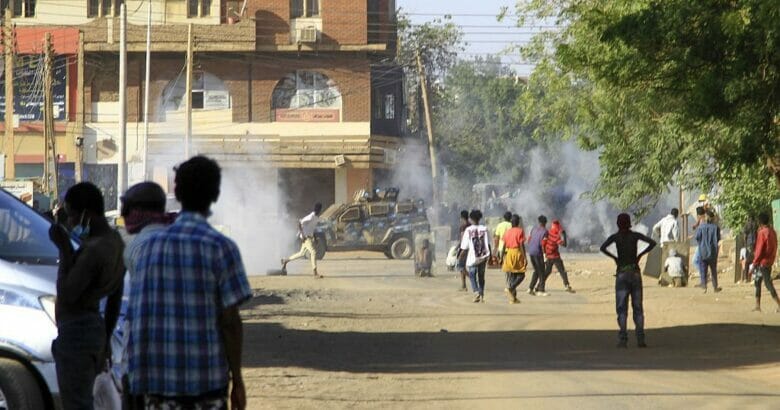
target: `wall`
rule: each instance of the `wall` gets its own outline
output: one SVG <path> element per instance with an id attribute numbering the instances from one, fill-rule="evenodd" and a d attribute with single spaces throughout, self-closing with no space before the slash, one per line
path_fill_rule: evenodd
<path id="1" fill-rule="evenodd" d="M 30 18 L 14 17 L 14 21 L 18 26 L 35 24 L 64 25 L 78 25 L 88 23 L 96 19 L 87 17 L 88 11 L 87 0 L 37 0 L 36 15 Z M 221 0 L 212 0 L 210 11 L 210 16 L 197 18 L 187 18 L 186 0 L 152 0 L 153 24 L 189 23 L 204 24 L 220 24 Z M 147 5 L 149 0 L 125 0 L 129 24 L 146 25 L 147 19 Z"/>
<path id="2" fill-rule="evenodd" d="M 343 0 L 329 0 L 321 2 L 322 8 L 321 12 L 323 23 L 323 43 L 336 43 L 344 45 L 367 44 L 367 1 Z"/>

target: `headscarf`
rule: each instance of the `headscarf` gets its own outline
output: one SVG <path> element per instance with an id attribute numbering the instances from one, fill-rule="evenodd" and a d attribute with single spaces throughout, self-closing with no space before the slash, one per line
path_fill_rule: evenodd
<path id="1" fill-rule="evenodd" d="M 145 227 L 152 224 L 170 225 L 176 219 L 177 213 L 167 213 L 136 208 L 129 211 L 129 213 L 124 218 L 125 228 L 129 234 L 136 234 L 142 230 Z"/>

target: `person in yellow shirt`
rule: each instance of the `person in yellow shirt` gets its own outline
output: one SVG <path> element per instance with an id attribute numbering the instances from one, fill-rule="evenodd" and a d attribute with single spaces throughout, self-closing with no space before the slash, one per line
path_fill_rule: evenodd
<path id="1" fill-rule="evenodd" d="M 494 239 L 494 249 L 496 249 L 496 254 L 499 264 L 503 262 L 504 250 L 505 250 L 504 235 L 512 226 L 511 222 L 512 214 L 511 212 L 505 212 L 503 216 L 504 220 L 497 225 L 495 229 L 493 237 Z"/>

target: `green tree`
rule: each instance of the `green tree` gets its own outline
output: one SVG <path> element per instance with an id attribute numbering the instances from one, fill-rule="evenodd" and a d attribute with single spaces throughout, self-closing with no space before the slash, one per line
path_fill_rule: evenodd
<path id="1" fill-rule="evenodd" d="M 767 184 L 774 177 L 780 184 L 780 134 L 778 130 L 780 101 L 780 32 L 777 28 L 780 10 L 775 3 L 758 0 L 559 0 L 551 2 L 535 0 L 518 4 L 518 15 L 558 23 L 559 29 L 542 33 L 524 52 L 540 62 L 521 101 L 527 123 L 536 124 L 536 137 L 576 138 L 583 147 L 600 151 L 602 170 L 595 196 L 609 198 L 622 208 L 633 208 L 638 214 L 650 208 L 671 183 L 681 183 L 690 187 L 719 188 L 727 209 L 740 211 L 725 215 L 732 225 L 743 222 L 742 214 L 767 206 L 766 198 L 776 194 L 776 184 Z M 742 195 L 743 188 L 750 192 L 764 191 L 765 195 Z"/>

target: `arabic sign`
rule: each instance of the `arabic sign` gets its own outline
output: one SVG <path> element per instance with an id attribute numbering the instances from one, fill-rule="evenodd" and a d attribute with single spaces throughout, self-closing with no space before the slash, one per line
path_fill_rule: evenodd
<path id="1" fill-rule="evenodd" d="M 340 122 L 340 110 L 336 109 L 275 109 L 275 121 L 280 122 Z"/>
<path id="2" fill-rule="evenodd" d="M 43 55 L 21 55 L 16 57 L 14 71 L 14 113 L 18 118 L 20 122 L 26 122 L 43 121 Z M 65 120 L 67 59 L 64 55 L 55 58 L 53 65 L 53 111 L 55 120 Z M 0 121 L 5 121 L 5 95 L 0 92 Z M 4 89 L 5 83 L 4 72 L 0 69 L 0 90 Z"/>
<path id="3" fill-rule="evenodd" d="M 0 188 L 4 189 L 30 206 L 33 206 L 33 181 L 17 180 L 4 180 L 0 182 Z"/>

